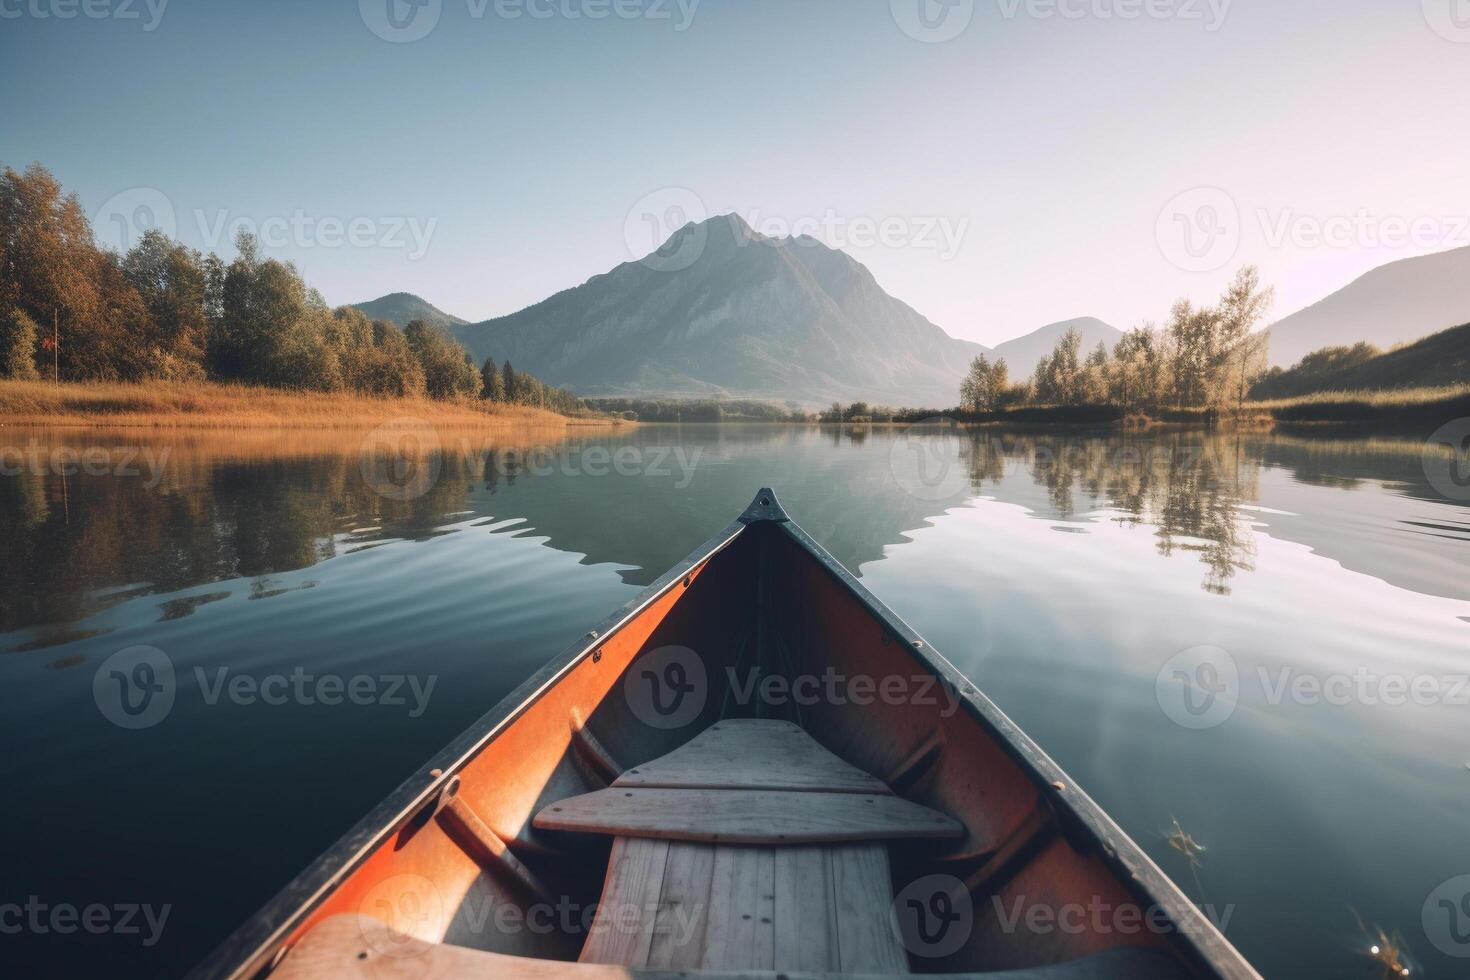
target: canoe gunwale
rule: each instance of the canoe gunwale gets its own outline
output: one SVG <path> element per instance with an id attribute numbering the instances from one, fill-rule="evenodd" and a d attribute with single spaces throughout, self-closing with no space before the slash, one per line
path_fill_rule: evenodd
<path id="1" fill-rule="evenodd" d="M 623 606 L 593 626 L 583 638 L 569 646 L 531 676 L 405 780 L 186 975 L 191 980 L 217 977 L 244 980 L 273 965 L 281 943 L 370 855 L 422 811 L 473 757 L 558 683 L 565 674 L 587 658 L 647 608 L 684 581 L 685 577 L 733 544 L 751 524 L 765 519 L 746 513 L 706 541 Z"/>

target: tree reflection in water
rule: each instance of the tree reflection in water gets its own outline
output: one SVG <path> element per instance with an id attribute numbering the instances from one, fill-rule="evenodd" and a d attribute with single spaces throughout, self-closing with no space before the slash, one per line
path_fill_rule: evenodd
<path id="1" fill-rule="evenodd" d="M 974 490 L 999 486 L 1008 474 L 1008 462 L 1023 467 L 1037 486 L 1045 489 L 1054 517 L 1071 521 L 1078 512 L 1078 494 L 1087 500 L 1086 511 L 1113 510 L 1112 519 L 1128 526 L 1153 526 L 1160 554 L 1167 557 L 1178 551 L 1197 552 L 1208 570 L 1202 587 L 1211 593 L 1227 595 L 1235 572 L 1252 570 L 1255 546 L 1249 523 L 1240 517 L 1241 504 L 1257 501 L 1260 461 L 1245 449 L 1241 435 L 1186 432 L 1132 436 L 1082 437 L 971 430 L 964 449 Z"/>

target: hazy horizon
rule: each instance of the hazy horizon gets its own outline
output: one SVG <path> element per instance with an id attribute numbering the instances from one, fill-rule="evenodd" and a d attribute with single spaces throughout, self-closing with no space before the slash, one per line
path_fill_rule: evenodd
<path id="1" fill-rule="evenodd" d="M 1470 211 L 1462 192 L 1470 32 L 1452 18 L 1452 1 L 1270 4 L 1243 0 L 954 0 L 949 7 L 927 0 L 865 3 L 692 0 L 370 0 L 319 8 L 266 2 L 236 9 L 101 0 L 86 13 L 47 0 L 29 0 L 0 18 L 0 77 L 15 98 L 0 136 L 0 161 L 19 168 L 38 160 L 79 196 L 103 242 L 122 240 L 155 213 L 188 245 L 229 254 L 232 227 L 265 230 L 269 254 L 294 261 L 334 305 L 407 291 L 472 322 L 509 314 L 641 255 L 683 218 L 737 212 L 762 233 L 810 233 L 867 265 L 884 288 L 954 336 L 992 346 L 1053 322 L 1092 315 L 1121 328 L 1164 317 L 1174 297 L 1214 298 L 1238 265 L 1255 262 L 1278 293 L 1273 320 L 1307 306 L 1380 264 L 1470 244 Z"/>

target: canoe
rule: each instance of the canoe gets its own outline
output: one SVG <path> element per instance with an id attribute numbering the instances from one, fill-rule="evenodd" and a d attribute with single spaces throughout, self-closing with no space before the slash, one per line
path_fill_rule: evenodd
<path id="1" fill-rule="evenodd" d="M 941 973 L 1019 980 L 1259 977 L 1221 932 L 1045 753 L 914 630 L 890 611 L 786 515 L 772 490 L 762 488 L 746 512 L 522 685 L 408 780 L 201 963 L 192 975 L 211 978 L 484 977 L 567 980 Z"/>

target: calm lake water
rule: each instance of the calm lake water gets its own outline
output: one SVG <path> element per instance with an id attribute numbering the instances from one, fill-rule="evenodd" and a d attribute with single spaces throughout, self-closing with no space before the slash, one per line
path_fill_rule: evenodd
<path id="1" fill-rule="evenodd" d="M 105 905 L 114 923 L 128 904 L 168 913 L 159 930 L 138 913 L 133 934 L 31 936 L 23 953 L 47 973 L 176 976 L 197 960 L 433 753 L 568 643 L 738 514 L 761 485 L 773 485 L 791 515 L 1024 727 L 1197 901 L 1213 905 L 1229 936 L 1268 978 L 1373 977 L 1364 930 L 1400 933 L 1420 976 L 1464 977 L 1464 922 L 1436 887 L 1470 871 L 1470 689 L 1459 686 L 1470 665 L 1470 497 L 1427 480 L 1419 439 L 1186 433 L 1093 437 L 987 431 L 650 426 L 554 442 L 539 451 L 466 436 L 406 470 L 360 455 L 360 436 L 252 433 L 165 437 L 0 429 L 0 679 L 4 685 L 0 902 Z M 234 695 L 224 683 L 294 674 L 434 679 L 370 705 Z M 141 644 L 163 650 L 176 671 L 174 696 L 163 718 L 119 715 L 102 666 L 114 653 Z M 1204 708 L 1174 678 L 1210 670 L 1239 682 Z M 1206 848 L 1195 868 L 1166 839 L 1175 822 Z"/>

